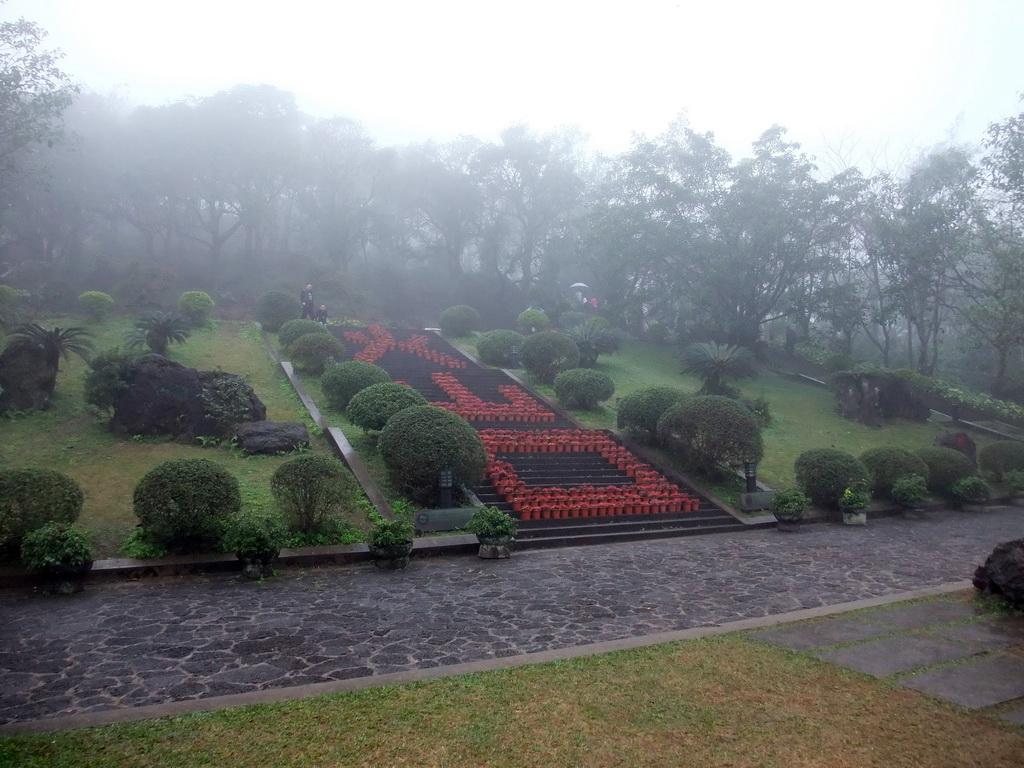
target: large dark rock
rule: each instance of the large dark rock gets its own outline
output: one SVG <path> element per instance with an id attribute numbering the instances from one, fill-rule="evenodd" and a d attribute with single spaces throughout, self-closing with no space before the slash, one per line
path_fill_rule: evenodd
<path id="1" fill-rule="evenodd" d="M 968 433 L 960 432 L 944 432 L 937 435 L 932 443 L 936 447 L 943 447 L 950 448 L 959 452 L 970 458 L 973 462 L 977 463 L 977 451 L 975 442 Z"/>
<path id="2" fill-rule="evenodd" d="M 976 569 L 973 579 L 974 587 L 986 593 L 1004 596 L 1015 608 L 1024 609 L 1024 538 L 998 544 L 983 565 Z"/>
<path id="3" fill-rule="evenodd" d="M 57 371 L 47 364 L 45 352 L 41 347 L 30 343 L 14 342 L 7 347 L 0 356 L 0 413 L 11 411 L 43 410 L 49 408 L 55 387 Z"/>
<path id="4" fill-rule="evenodd" d="M 885 419 L 902 418 L 924 421 L 930 416 L 930 410 L 905 380 L 886 371 L 842 372 L 834 374 L 829 382 L 836 399 L 837 411 L 845 418 L 856 420 L 870 426 L 880 426 Z"/>
<path id="5" fill-rule="evenodd" d="M 111 426 L 115 433 L 121 435 L 168 436 L 187 442 L 203 436 L 218 437 L 227 435 L 238 422 L 264 420 L 267 410 L 250 386 L 241 376 L 217 371 L 199 371 L 174 362 L 160 355 L 151 354 L 140 357 L 131 364 L 128 379 L 129 388 L 115 405 Z"/>
<path id="6" fill-rule="evenodd" d="M 305 425 L 297 422 L 258 421 L 240 424 L 236 428 L 234 434 L 239 448 L 246 454 L 257 454 L 274 455 L 284 452 L 289 452 L 309 443 L 309 434 Z"/>

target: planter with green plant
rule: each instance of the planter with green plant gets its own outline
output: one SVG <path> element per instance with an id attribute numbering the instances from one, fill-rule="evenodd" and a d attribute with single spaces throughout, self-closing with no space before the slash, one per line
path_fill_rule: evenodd
<path id="1" fill-rule="evenodd" d="M 409 565 L 410 555 L 413 547 L 414 529 L 412 523 L 405 519 L 387 520 L 377 517 L 373 522 L 368 539 L 368 547 L 376 567 L 383 570 L 400 570 L 405 568 Z"/>
<path id="2" fill-rule="evenodd" d="M 973 475 L 956 480 L 949 488 L 949 494 L 958 509 L 975 509 L 981 506 L 991 495 L 991 489 L 981 476 Z"/>
<path id="3" fill-rule="evenodd" d="M 21 557 L 24 564 L 39 574 L 43 590 L 50 594 L 74 594 L 83 590 L 85 580 L 93 564 L 93 552 L 88 534 L 76 525 L 53 521 L 26 534 L 21 544 Z"/>
<path id="4" fill-rule="evenodd" d="M 784 532 L 795 532 L 799 530 L 806 506 L 810 503 L 808 497 L 796 487 L 788 487 L 776 490 L 768 507 L 776 518 L 778 530 Z"/>
<path id="5" fill-rule="evenodd" d="M 851 525 L 865 525 L 867 519 L 866 510 L 870 502 L 870 494 L 863 485 L 858 484 L 846 488 L 837 501 L 842 514 L 844 524 Z"/>
<path id="6" fill-rule="evenodd" d="M 517 520 L 496 507 L 490 506 L 483 506 L 475 512 L 466 525 L 466 529 L 476 535 L 480 544 L 478 556 L 484 559 L 502 559 L 510 557 L 512 543 L 517 530 Z"/>
<path id="7" fill-rule="evenodd" d="M 1024 498 L 1024 470 L 1012 470 L 1003 474 L 1003 482 L 1011 497 L 1018 503 Z"/>
<path id="8" fill-rule="evenodd" d="M 229 527 L 222 540 L 222 546 L 225 551 L 233 552 L 243 565 L 243 575 L 251 579 L 258 579 L 272 575 L 274 565 L 289 535 L 287 526 L 279 516 L 261 515 L 248 513 L 236 515 L 230 522 Z"/>
<path id="9" fill-rule="evenodd" d="M 918 511 L 922 509 L 928 496 L 927 484 L 924 476 L 916 474 L 899 476 L 892 484 L 890 494 L 893 501 L 906 511 Z"/>

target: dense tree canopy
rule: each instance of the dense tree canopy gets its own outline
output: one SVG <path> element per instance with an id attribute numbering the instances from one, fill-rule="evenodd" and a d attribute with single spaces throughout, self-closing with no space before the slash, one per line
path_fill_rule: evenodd
<path id="1" fill-rule="evenodd" d="M 43 44 L 44 32 L 29 22 L 0 23 L 0 198 L 0 282 L 28 293 L 34 306 L 63 309 L 84 290 L 105 291 L 132 309 L 168 309 L 182 290 L 206 290 L 221 311 L 245 313 L 261 294 L 313 284 L 333 316 L 432 325 L 445 307 L 467 303 L 480 309 L 482 330 L 510 326 L 525 308 L 543 309 L 552 319 L 581 309 L 568 285 L 584 281 L 609 323 L 640 336 L 655 322 L 683 341 L 749 346 L 792 334 L 836 351 L 927 373 L 950 373 L 999 393 L 1024 392 L 1024 112 L 991 125 L 976 153 L 965 147 L 936 147 L 900 172 L 866 177 L 855 168 L 827 174 L 778 126 L 769 127 L 740 159 L 680 120 L 658 136 L 637 136 L 629 150 L 616 157 L 593 156 L 574 128 L 538 134 L 525 125 L 512 125 L 494 142 L 464 136 L 449 143 L 384 148 L 348 118 L 303 115 L 292 94 L 268 85 L 243 84 L 206 97 L 129 110 L 113 96 L 80 95 Z M 76 140 L 60 146 L 64 123 Z"/>

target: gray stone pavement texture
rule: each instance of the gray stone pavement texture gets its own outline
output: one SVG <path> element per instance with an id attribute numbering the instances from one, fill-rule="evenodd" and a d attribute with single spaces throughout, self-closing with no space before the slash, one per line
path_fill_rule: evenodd
<path id="1" fill-rule="evenodd" d="M 1022 535 L 1024 511 L 1013 507 L 995 507 L 978 513 L 938 512 L 922 520 L 879 519 L 862 528 L 828 524 L 809 526 L 796 535 L 773 530 L 516 553 L 510 561 L 484 561 L 471 556 L 415 560 L 406 572 L 384 573 L 364 565 L 289 572 L 263 582 L 249 582 L 229 575 L 91 585 L 80 595 L 59 599 L 14 592 L 0 593 L 0 722 L 15 722 L 205 698 L 452 665 L 727 623 L 959 582 L 969 577 L 997 543 Z"/>
<path id="2" fill-rule="evenodd" d="M 896 684 L 971 708 L 1006 705 L 1011 708 L 1000 714 L 1009 722 L 1023 722 L 1024 710 L 1014 704 L 1024 705 L 1024 618 L 987 611 L 975 603 L 946 599 L 938 599 L 892 607 L 873 609 L 846 616 L 750 632 L 752 637 L 792 650 L 809 651 L 819 659 L 878 677 L 894 677 Z"/>

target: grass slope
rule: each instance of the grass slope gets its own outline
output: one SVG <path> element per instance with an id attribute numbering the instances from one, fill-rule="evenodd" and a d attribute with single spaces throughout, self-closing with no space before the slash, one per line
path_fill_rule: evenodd
<path id="1" fill-rule="evenodd" d="M 181 717 L 52 734 L 0 737 L 0 766 L 74 768 L 256 765 L 274 768 L 289 766 L 419 766 L 494 765 L 528 768 L 560 766 L 828 766 L 832 768 L 947 766 L 997 768 L 1019 766 L 1024 749 L 1024 731 L 905 689 L 736 635 L 724 636 L 532 666 Z"/>

